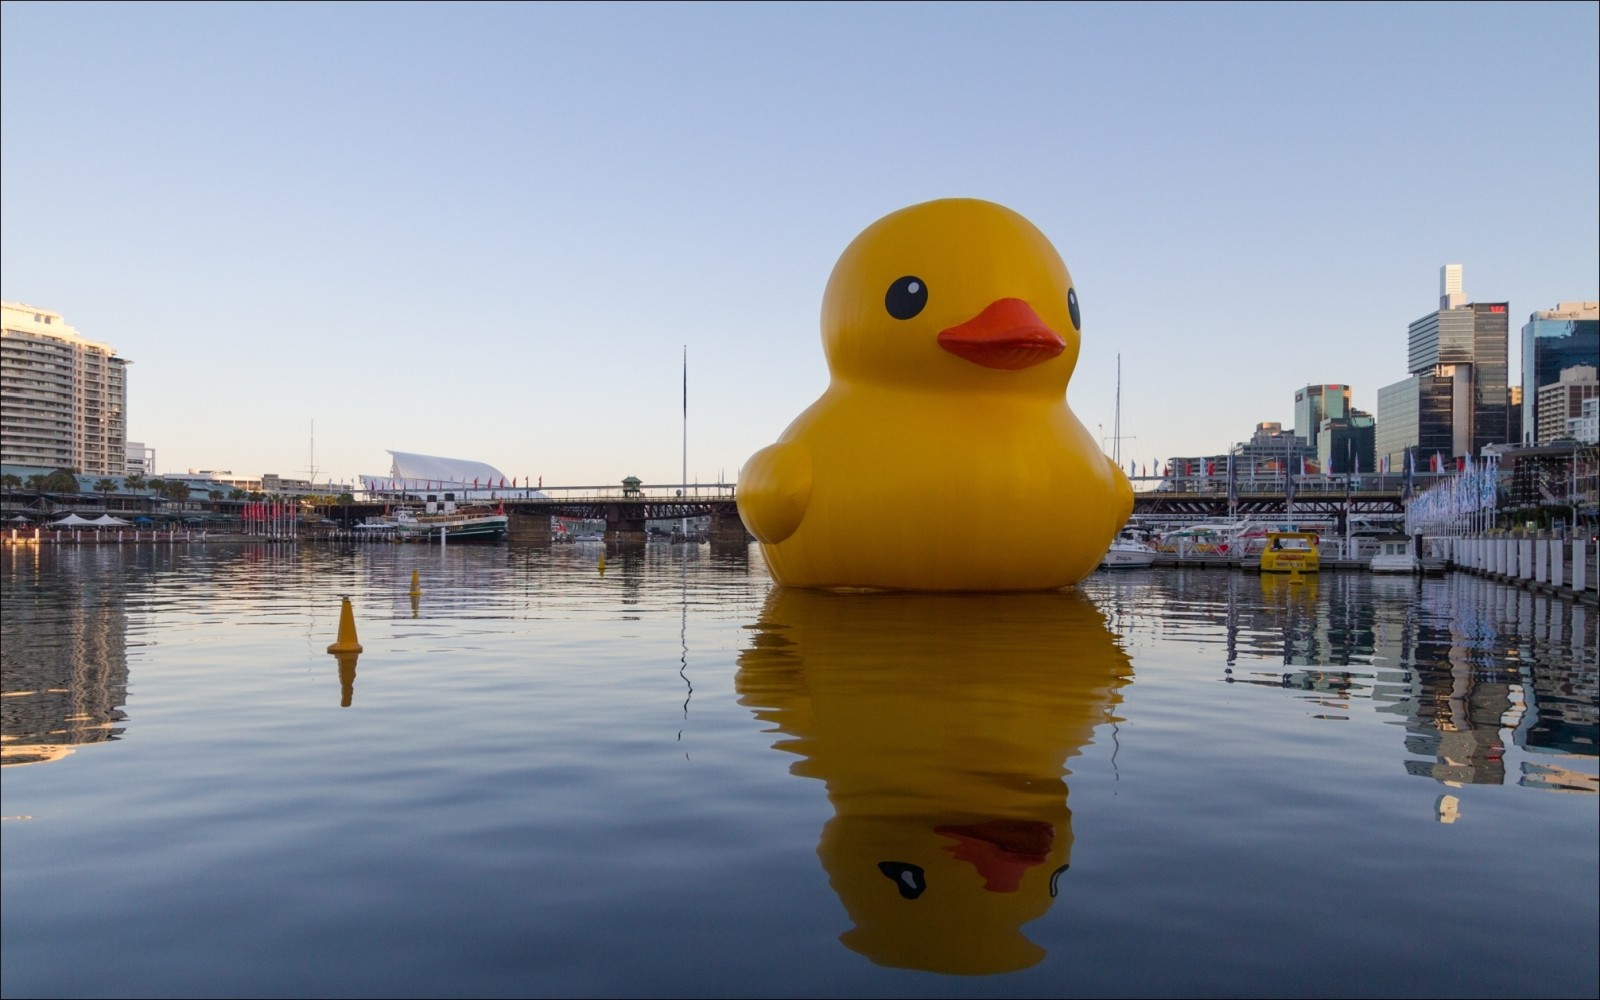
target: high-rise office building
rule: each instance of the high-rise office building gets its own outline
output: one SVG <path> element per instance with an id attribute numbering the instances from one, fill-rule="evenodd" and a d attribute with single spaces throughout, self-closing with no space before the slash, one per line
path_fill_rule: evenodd
<path id="1" fill-rule="evenodd" d="M 1522 404 L 1522 434 L 1517 438 L 1524 443 L 1536 443 L 1542 420 L 1536 411 L 1541 388 L 1559 382 L 1562 371 L 1576 365 L 1594 365 L 1600 362 L 1600 302 L 1592 301 L 1559 302 L 1554 309 L 1535 311 L 1521 330 Z"/>
<path id="2" fill-rule="evenodd" d="M 1371 415 L 1359 410 L 1351 410 L 1348 416 L 1324 420 L 1318 436 L 1318 463 L 1321 471 L 1332 474 L 1369 473 L 1376 472 L 1375 455 L 1375 421 Z"/>
<path id="3" fill-rule="evenodd" d="M 1410 379 L 1380 389 L 1377 434 L 1378 458 L 1388 457 L 1393 468 L 1403 460 L 1406 449 L 1415 448 L 1424 456 L 1450 457 L 1481 454 L 1486 446 L 1508 441 L 1508 306 L 1506 302 L 1468 303 L 1462 289 L 1460 264 L 1441 268 L 1439 309 L 1411 323 L 1408 330 L 1408 367 Z"/>
<path id="4" fill-rule="evenodd" d="M 1351 391 L 1349 385 L 1308 385 L 1296 391 L 1294 409 L 1295 417 L 1294 432 L 1311 451 L 1319 452 L 1318 435 L 1324 421 L 1330 419 L 1347 419 L 1351 413 Z"/>
<path id="5" fill-rule="evenodd" d="M 28 466 L 73 469 L 84 475 L 121 476 L 125 469 L 126 359 L 119 358 L 112 347 L 84 339 L 55 312 L 18 303 L 0 303 L 0 438 L 0 463 Z"/>

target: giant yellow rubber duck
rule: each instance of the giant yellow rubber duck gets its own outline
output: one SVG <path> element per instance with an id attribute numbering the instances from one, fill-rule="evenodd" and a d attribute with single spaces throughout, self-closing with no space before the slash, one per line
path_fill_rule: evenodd
<path id="1" fill-rule="evenodd" d="M 813 588 L 869 588 L 956 591 L 1055 589 L 1075 583 L 1093 570 L 1133 508 L 1131 486 L 1068 408 L 1065 392 L 1079 353 L 1081 320 L 1076 290 L 1061 257 L 1042 233 L 1015 211 L 982 200 L 948 199 L 919 204 L 888 215 L 865 230 L 844 250 L 826 286 L 820 324 L 831 384 L 774 443 L 753 455 L 739 473 L 738 508 L 778 583 Z"/>
<path id="2" fill-rule="evenodd" d="M 1133 666 L 1100 612 L 1084 595 L 1070 591 L 1015 594 L 849 593 L 782 587 L 772 590 L 734 677 L 741 703 L 783 736 L 773 748 L 797 755 L 792 773 L 824 781 L 834 813 L 822 829 L 816 853 L 852 923 L 839 940 L 880 965 L 968 975 L 1008 972 L 1035 965 L 1046 953 L 1022 928 L 1070 895 L 1073 836 L 1065 763 L 1112 723 Z"/>

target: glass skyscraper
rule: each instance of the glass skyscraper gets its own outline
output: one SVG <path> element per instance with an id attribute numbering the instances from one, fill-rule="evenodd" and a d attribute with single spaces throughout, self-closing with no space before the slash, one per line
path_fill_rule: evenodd
<path id="1" fill-rule="evenodd" d="M 1380 389 L 1376 449 L 1379 457 L 1387 455 L 1392 465 L 1403 460 L 1406 448 L 1417 448 L 1420 458 L 1430 458 L 1436 453 L 1447 459 L 1468 454 L 1481 455 L 1486 445 L 1507 443 L 1509 431 L 1508 304 L 1504 302 L 1468 303 L 1461 288 L 1460 265 L 1446 265 L 1441 271 L 1440 308 L 1408 325 L 1408 380 Z"/>
<path id="2" fill-rule="evenodd" d="M 1536 410 L 1540 388 L 1559 382 L 1561 371 L 1579 365 L 1595 365 L 1600 362 L 1600 302 L 1559 302 L 1555 309 L 1535 311 L 1521 331 L 1522 403 L 1522 443 L 1535 443 L 1539 424 Z"/>
<path id="3" fill-rule="evenodd" d="M 1294 432 L 1312 452 L 1317 452 L 1319 431 L 1324 421 L 1330 419 L 1345 419 L 1351 415 L 1351 391 L 1348 385 L 1310 385 L 1296 391 L 1294 411 L 1295 415 Z"/>

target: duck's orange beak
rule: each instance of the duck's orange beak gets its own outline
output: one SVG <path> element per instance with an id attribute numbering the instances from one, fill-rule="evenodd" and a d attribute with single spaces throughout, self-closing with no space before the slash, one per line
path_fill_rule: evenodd
<path id="1" fill-rule="evenodd" d="M 1026 301 L 1016 298 L 1002 298 L 992 303 L 971 320 L 940 332 L 937 339 L 942 348 L 974 364 L 997 370 L 1021 370 L 1054 358 L 1066 348 L 1064 339 L 1046 325 Z"/>

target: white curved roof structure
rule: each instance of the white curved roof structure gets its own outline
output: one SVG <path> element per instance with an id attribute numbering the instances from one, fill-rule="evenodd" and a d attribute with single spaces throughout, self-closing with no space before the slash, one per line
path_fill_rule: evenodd
<path id="1" fill-rule="evenodd" d="M 410 481 L 429 480 L 461 484 L 479 482 L 486 485 L 508 479 L 503 472 L 486 463 L 462 459 L 423 455 L 389 450 L 393 460 L 390 474 L 393 479 Z"/>
<path id="2" fill-rule="evenodd" d="M 362 475 L 361 487 L 369 493 L 404 491 L 451 489 L 475 495 L 475 491 L 507 489 L 515 485 L 515 481 L 490 464 L 470 460 L 402 452 L 389 450 L 392 460 L 391 471 L 384 476 Z"/>

